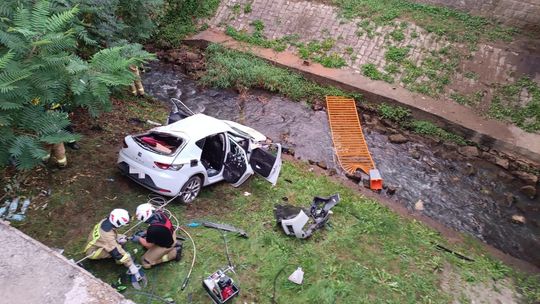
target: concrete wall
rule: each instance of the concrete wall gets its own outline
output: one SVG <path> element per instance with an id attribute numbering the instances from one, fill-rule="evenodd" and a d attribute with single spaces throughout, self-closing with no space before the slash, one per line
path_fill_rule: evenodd
<path id="1" fill-rule="evenodd" d="M 451 7 L 477 15 L 483 16 L 497 20 L 505 24 L 530 31 L 535 31 L 538 35 L 540 32 L 540 0 L 413 0 L 414 2 L 438 5 Z"/>

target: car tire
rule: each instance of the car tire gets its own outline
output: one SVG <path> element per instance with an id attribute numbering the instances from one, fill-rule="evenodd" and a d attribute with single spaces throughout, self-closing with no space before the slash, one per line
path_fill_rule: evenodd
<path id="1" fill-rule="evenodd" d="M 182 187 L 179 194 L 178 198 L 182 203 L 189 204 L 193 202 L 200 192 L 200 191 L 202 187 L 202 180 L 200 176 L 195 175 L 188 179 L 188 180 Z"/>

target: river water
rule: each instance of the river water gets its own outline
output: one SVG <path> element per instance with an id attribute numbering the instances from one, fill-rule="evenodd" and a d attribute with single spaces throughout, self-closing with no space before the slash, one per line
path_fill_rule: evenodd
<path id="1" fill-rule="evenodd" d="M 479 159 L 473 162 L 464 160 L 451 153 L 441 144 L 435 144 L 427 140 L 397 144 L 390 143 L 385 135 L 368 128 L 364 132 L 373 158 L 386 183 L 398 188 L 392 199 L 412 210 L 419 199 L 423 202 L 424 214 L 448 226 L 468 233 L 514 256 L 540 266 L 540 230 L 538 226 L 540 199 L 531 200 L 520 193 L 519 189 L 523 184 L 506 173 L 501 168 Z M 254 92 L 246 96 L 241 96 L 229 90 L 203 89 L 174 66 L 155 62 L 143 76 L 143 82 L 148 93 L 166 102 L 171 98 L 180 98 L 189 108 L 202 110 L 205 114 L 224 119 L 233 120 L 254 128 L 272 139 L 294 149 L 296 157 L 306 160 L 323 161 L 331 168 L 339 169 L 334 160 L 331 136 L 325 111 L 314 111 L 307 105 L 291 101 L 283 97 L 262 92 Z M 511 223 L 511 216 L 519 213 L 518 207 L 522 210 L 526 209 L 533 210 L 524 215 L 529 219 L 524 225 Z M 515 195 L 518 203 L 508 207 L 507 198 L 509 194 Z M 467 166 L 475 168 L 475 175 L 470 175 Z"/>

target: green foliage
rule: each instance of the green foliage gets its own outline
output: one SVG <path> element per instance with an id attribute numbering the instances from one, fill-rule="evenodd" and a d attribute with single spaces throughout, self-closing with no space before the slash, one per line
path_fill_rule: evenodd
<path id="1" fill-rule="evenodd" d="M 521 128 L 529 132 L 536 132 L 540 130 L 540 87 L 534 81 L 527 77 L 523 77 L 514 83 L 497 87 L 492 99 L 488 115 L 494 118 L 502 120 L 511 121 Z"/>
<path id="2" fill-rule="evenodd" d="M 264 28 L 264 24 L 261 20 L 256 20 L 251 24 L 255 28 L 254 33 L 250 34 L 245 31 L 238 31 L 231 26 L 227 26 L 225 33 L 229 36 L 233 38 L 238 41 L 244 42 L 266 48 L 271 48 L 279 52 L 284 51 L 290 43 L 294 43 L 299 38 L 295 35 L 285 36 L 279 39 L 270 40 L 265 37 L 263 33 Z"/>
<path id="3" fill-rule="evenodd" d="M 206 85 L 224 88 L 262 88 L 274 92 L 280 93 L 296 101 L 303 100 L 310 102 L 317 100 L 323 99 L 325 95 L 329 95 L 350 96 L 360 100 L 361 95 L 355 94 L 347 93 L 336 88 L 321 86 L 285 69 L 278 68 L 271 65 L 266 62 L 251 55 L 234 51 L 228 50 L 216 44 L 208 46 L 206 53 L 207 59 L 207 69 L 206 74 L 202 77 L 201 82 Z"/>
<path id="4" fill-rule="evenodd" d="M 80 10 L 81 24 L 84 25 L 91 39 L 99 42 L 100 45 L 106 46 L 110 46 L 121 40 L 127 40 L 135 42 L 140 42 L 147 41 L 155 31 L 157 26 L 157 19 L 162 13 L 162 9 L 164 4 L 164 0 L 68 0 L 67 2 L 71 7 L 76 5 Z"/>
<path id="5" fill-rule="evenodd" d="M 161 45 L 168 47 L 174 47 L 179 46 L 185 37 L 198 31 L 199 30 L 196 26 L 196 19 L 210 17 L 214 15 L 219 5 L 220 0 L 167 0 L 167 6 L 165 11 L 159 22 L 159 26 L 156 38 Z"/>
<path id="6" fill-rule="evenodd" d="M 367 63 L 369 64 L 365 64 L 361 67 L 363 75 L 369 77 L 370 79 L 377 80 L 382 80 L 389 83 L 393 83 L 394 81 L 393 77 L 386 73 L 382 73 L 382 72 L 378 70 L 376 65 L 371 63 Z"/>
<path id="7" fill-rule="evenodd" d="M 431 122 L 419 120 L 414 120 L 416 121 L 412 121 L 411 126 L 413 131 L 420 134 L 431 136 L 447 141 L 453 142 L 459 145 L 467 145 L 467 141 L 462 137 L 458 135 L 449 132 L 443 129 L 438 127 Z"/>
<path id="8" fill-rule="evenodd" d="M 401 62 L 407 57 L 409 50 L 409 48 L 401 48 L 392 46 L 391 45 L 385 54 L 385 59 L 389 61 L 400 63 Z"/>
<path id="9" fill-rule="evenodd" d="M 74 135 L 62 130 L 70 123 L 65 112 L 49 110 L 56 104 L 65 108 L 81 106 L 86 108 L 94 115 L 110 108 L 109 94 L 112 87 L 129 85 L 135 77 L 127 68 L 131 65 L 137 65 L 154 57 L 142 50 L 140 45 L 125 44 L 124 46 L 101 50 L 86 61 L 76 55 L 77 39 L 83 29 L 77 25 L 79 9 L 75 7 L 70 8 L 55 6 L 50 1 L 22 1 L 9 9 L 1 11 L 4 22 L 0 25 L 0 165 L 4 167 L 11 159 L 19 169 L 28 169 L 38 165 L 45 153 L 45 145 L 57 143 L 74 139 Z"/>
<path id="10" fill-rule="evenodd" d="M 389 34 L 392 39 L 399 42 L 404 40 L 405 39 L 405 35 L 402 29 L 401 28 L 393 31 Z"/>
<path id="11" fill-rule="evenodd" d="M 246 5 L 245 3 L 244 9 L 244 13 L 247 14 L 251 13 L 252 11 L 252 3 L 247 3 Z"/>
<path id="12" fill-rule="evenodd" d="M 450 96 L 453 100 L 460 104 L 464 105 L 473 106 L 478 105 L 481 101 L 483 97 L 483 93 L 480 91 L 474 93 L 465 95 L 463 94 L 456 93 L 452 93 Z"/>
<path id="13" fill-rule="evenodd" d="M 378 112 L 381 117 L 401 124 L 404 123 L 409 122 L 407 121 L 411 119 L 411 111 L 403 107 L 397 106 L 391 106 L 385 103 L 381 103 L 378 108 Z"/>
<path id="14" fill-rule="evenodd" d="M 301 58 L 307 60 L 312 60 L 319 63 L 324 66 L 330 68 L 338 68 L 346 66 L 346 61 L 338 54 L 330 51 L 334 46 L 336 41 L 331 38 L 327 38 L 322 41 L 310 41 L 307 45 L 301 44 L 298 47 L 298 51 Z"/>

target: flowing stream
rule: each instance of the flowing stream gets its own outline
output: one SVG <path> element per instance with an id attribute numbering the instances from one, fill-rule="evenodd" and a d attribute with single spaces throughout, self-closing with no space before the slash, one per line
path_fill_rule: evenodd
<path id="1" fill-rule="evenodd" d="M 532 200 L 521 194 L 519 190 L 523 183 L 507 174 L 505 170 L 483 160 L 467 161 L 448 152 L 444 145 L 424 141 L 393 144 L 388 141 L 387 136 L 366 128 L 365 134 L 372 156 L 386 183 L 398 188 L 392 199 L 412 210 L 419 200 L 423 201 L 424 214 L 448 226 L 468 233 L 514 256 L 540 266 L 540 211 L 540 198 Z M 175 66 L 162 63 L 154 63 L 142 78 L 148 93 L 166 102 L 171 98 L 179 98 L 190 108 L 218 118 L 236 121 L 254 128 L 274 140 L 294 149 L 295 156 L 305 160 L 324 161 L 329 168 L 339 169 L 334 160 L 331 136 L 325 111 L 314 111 L 307 105 L 291 101 L 283 97 L 263 92 L 254 92 L 245 97 L 228 90 L 202 89 Z M 526 224 L 511 223 L 511 216 L 519 213 L 526 209 Z M 516 197 L 517 203 L 509 207 L 507 201 L 510 194 Z M 475 171 L 474 175 L 468 173 L 472 164 Z"/>

